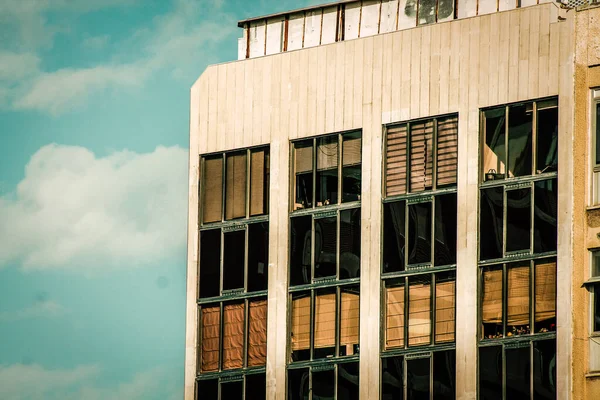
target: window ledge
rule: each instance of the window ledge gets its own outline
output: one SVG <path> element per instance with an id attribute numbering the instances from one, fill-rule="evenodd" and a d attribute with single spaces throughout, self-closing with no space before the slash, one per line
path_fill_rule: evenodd
<path id="1" fill-rule="evenodd" d="M 595 204 L 597 205 L 592 205 L 587 207 L 586 210 L 586 211 L 590 211 L 599 210 L 600 208 L 600 204 Z"/>
<path id="2" fill-rule="evenodd" d="M 600 371 L 592 371 L 594 372 L 590 372 L 585 375 L 586 379 L 595 379 L 600 378 Z"/>

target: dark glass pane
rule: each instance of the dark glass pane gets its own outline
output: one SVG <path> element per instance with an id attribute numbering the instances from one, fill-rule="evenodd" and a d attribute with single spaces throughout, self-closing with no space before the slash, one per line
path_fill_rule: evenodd
<path id="1" fill-rule="evenodd" d="M 288 400 L 308 400 L 310 395 L 309 382 L 309 371 L 307 367 L 302 369 L 292 369 L 288 370 Z"/>
<path id="2" fill-rule="evenodd" d="M 269 225 L 266 221 L 265 223 L 250 224 L 248 227 L 248 239 L 249 243 L 248 248 L 248 291 L 266 290 L 268 279 L 268 267 L 269 231 L 268 229 Z"/>
<path id="3" fill-rule="evenodd" d="M 312 376 L 312 395 L 313 400 L 333 400 L 335 392 L 335 372 L 332 368 L 331 370 L 321 371 L 313 371 Z"/>
<path id="4" fill-rule="evenodd" d="M 314 349 L 313 352 L 313 359 L 333 357 L 335 355 L 336 333 L 336 319 L 337 297 L 335 288 L 315 290 L 314 301 L 314 319 L 313 342 Z"/>
<path id="5" fill-rule="evenodd" d="M 337 135 L 317 139 L 316 160 L 317 158 L 316 187 L 316 205 L 320 206 L 333 204 L 337 204 L 338 200 L 338 152 L 339 148 Z"/>
<path id="6" fill-rule="evenodd" d="M 532 175 L 532 135 L 533 113 L 533 104 L 529 104 L 512 106 L 509 109 L 508 157 L 509 177 Z"/>
<path id="7" fill-rule="evenodd" d="M 342 173 L 343 177 L 342 184 L 342 202 L 356 201 L 360 200 L 361 188 L 361 133 L 352 133 L 343 136 L 343 149 L 342 160 L 343 166 Z"/>
<path id="8" fill-rule="evenodd" d="M 523 348 L 511 349 L 506 349 L 506 395 L 507 399 L 524 399 L 530 397 L 530 375 L 531 371 L 530 358 L 530 347 L 521 347 Z"/>
<path id="9" fill-rule="evenodd" d="M 341 303 L 339 315 L 339 339 L 340 337 L 339 352 L 339 356 L 354 355 L 358 355 L 359 347 L 359 336 L 360 308 L 359 285 L 354 286 L 346 286 L 341 288 Z"/>
<path id="10" fill-rule="evenodd" d="M 448 400 L 455 399 L 455 382 L 456 378 L 455 363 L 455 350 L 448 350 L 450 351 L 437 352 L 433 353 L 433 399 Z"/>
<path id="11" fill-rule="evenodd" d="M 503 389 L 502 385 L 503 377 L 502 346 L 495 346 L 491 347 L 479 347 L 479 398 L 482 400 L 502 400 L 503 396 Z"/>
<path id="12" fill-rule="evenodd" d="M 434 259 L 434 263 L 436 266 L 456 264 L 456 246 L 457 224 L 457 194 L 449 194 L 447 195 L 439 196 L 435 198 L 435 206 Z"/>
<path id="13" fill-rule="evenodd" d="M 538 126 L 537 141 L 537 161 L 536 172 L 539 173 L 557 171 L 558 165 L 558 107 L 554 107 L 539 110 L 537 121 Z"/>
<path id="14" fill-rule="evenodd" d="M 224 253 L 223 276 L 223 290 L 244 288 L 244 284 L 245 235 L 245 230 L 240 231 L 228 232 L 224 233 Z"/>
<path id="15" fill-rule="evenodd" d="M 535 182 L 534 198 L 535 196 L 534 213 L 534 252 L 538 253 L 542 252 L 553 251 L 557 250 L 557 179 Z"/>
<path id="16" fill-rule="evenodd" d="M 202 380 L 198 381 L 197 387 L 196 400 L 218 400 L 218 379 L 212 379 L 208 380 Z"/>
<path id="17" fill-rule="evenodd" d="M 507 199 L 506 236 L 506 252 L 530 249 L 531 233 L 531 191 L 528 187 L 524 189 L 512 190 L 506 192 Z"/>
<path id="18" fill-rule="evenodd" d="M 403 373 L 403 356 L 398 356 L 396 357 L 387 357 L 382 359 L 382 377 L 381 381 L 382 387 L 382 400 L 403 400 L 404 396 Z"/>
<path id="19" fill-rule="evenodd" d="M 312 278 L 311 275 L 311 236 L 312 216 L 291 217 L 290 226 L 290 286 L 310 283 Z"/>
<path id="20" fill-rule="evenodd" d="M 505 147 L 506 119 L 505 107 L 502 107 L 490 110 L 485 112 L 485 145 L 483 155 L 483 172 L 485 180 L 492 179 L 504 179 L 506 171 L 506 151 Z M 489 176 L 485 174 L 490 172 L 493 174 Z"/>
<path id="21" fill-rule="evenodd" d="M 290 334 L 291 361 L 302 361 L 310 359 L 311 322 L 311 299 L 310 292 L 292 293 L 291 325 Z"/>
<path id="22" fill-rule="evenodd" d="M 600 104 L 599 102 L 596 106 L 596 165 L 600 164 Z"/>
<path id="23" fill-rule="evenodd" d="M 534 342 L 533 354 L 534 366 L 534 399 L 552 400 L 556 399 L 556 342 L 554 338 L 550 340 L 538 341 Z"/>
<path id="24" fill-rule="evenodd" d="M 436 22 L 437 6 L 437 0 L 422 0 L 419 2 L 418 13 L 418 17 L 419 25 L 428 24 Z"/>
<path id="25" fill-rule="evenodd" d="M 339 364 L 338 369 L 337 398 L 337 400 L 359 400 L 359 364 L 357 363 L 347 363 Z"/>
<path id="26" fill-rule="evenodd" d="M 409 221 L 408 235 L 409 241 L 409 256 L 408 263 L 412 264 L 427 263 L 431 262 L 431 215 L 431 202 L 409 205 L 408 209 Z"/>
<path id="27" fill-rule="evenodd" d="M 340 279 L 355 278 L 360 276 L 360 261 L 361 239 L 361 226 L 360 221 L 361 217 L 361 213 L 360 209 L 353 209 L 351 210 L 345 210 L 340 212 Z"/>
<path id="28" fill-rule="evenodd" d="M 480 248 L 480 259 L 483 260 L 498 258 L 502 257 L 503 243 L 503 187 L 496 187 L 483 190 L 480 193 L 480 234 L 479 238 Z"/>
<path id="29" fill-rule="evenodd" d="M 200 278 L 200 298 L 204 298 L 216 296 L 220 295 L 220 261 L 221 239 L 221 229 L 200 231 L 200 266 L 199 270 Z"/>
<path id="30" fill-rule="evenodd" d="M 243 399 L 243 381 L 239 381 L 227 382 L 221 382 L 221 399 Z"/>
<path id="31" fill-rule="evenodd" d="M 430 394 L 430 358 L 424 358 L 420 359 L 407 360 L 407 400 L 429 400 Z"/>
<path id="32" fill-rule="evenodd" d="M 600 284 L 599 286 L 598 284 L 594 286 L 594 311 L 593 309 L 594 315 L 593 328 L 594 332 L 599 332 L 600 330 Z"/>
<path id="33" fill-rule="evenodd" d="M 295 202 L 293 210 L 312 207 L 313 197 L 313 139 L 303 141 L 295 143 L 294 148 L 295 167 L 294 171 L 295 177 Z"/>
<path id="34" fill-rule="evenodd" d="M 482 274 L 481 303 L 482 335 L 482 339 L 491 339 L 503 337 L 503 270 L 501 266 L 499 267 L 483 267 Z"/>
<path id="35" fill-rule="evenodd" d="M 336 273 L 337 235 L 337 217 L 315 219 L 315 245 L 314 249 L 315 253 L 315 259 L 314 278 L 335 277 Z"/>
<path id="36" fill-rule="evenodd" d="M 593 253 L 592 270 L 592 277 L 600 277 L 600 251 L 596 251 Z"/>
<path id="37" fill-rule="evenodd" d="M 400 202 L 388 203 L 383 205 L 384 217 L 383 223 L 384 227 L 383 238 L 383 273 L 402 271 L 404 270 L 405 250 L 405 201 Z"/>
<path id="38" fill-rule="evenodd" d="M 246 376 L 245 400 L 266 400 L 266 378 L 265 374 L 254 374 Z"/>

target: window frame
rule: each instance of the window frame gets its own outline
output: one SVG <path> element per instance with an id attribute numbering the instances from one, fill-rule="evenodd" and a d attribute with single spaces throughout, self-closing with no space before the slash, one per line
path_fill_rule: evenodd
<path id="1" fill-rule="evenodd" d="M 201 400 L 199 396 L 198 386 L 204 381 L 217 380 L 217 399 L 226 400 L 221 392 L 221 386 L 229 382 L 237 382 L 242 381 L 243 399 L 245 399 L 247 394 L 247 378 L 252 376 L 263 375 L 265 379 L 265 393 L 266 391 L 266 370 L 253 370 L 246 373 L 227 373 L 217 374 L 213 373 L 207 374 L 197 377 L 196 382 L 195 394 L 194 399 Z"/>
<path id="2" fill-rule="evenodd" d="M 600 190 L 600 164 L 596 164 L 596 159 L 599 155 L 596 154 L 596 149 L 598 138 L 598 132 L 600 129 L 600 121 L 597 121 L 597 110 L 600 105 L 600 88 L 592 88 L 590 92 L 590 103 L 591 107 L 590 112 L 590 139 L 591 151 L 588 153 L 592 155 L 589 162 L 590 168 L 590 173 L 591 185 L 590 183 L 591 192 L 589 196 L 589 203 L 592 207 L 600 205 L 600 193 L 596 193 Z"/>

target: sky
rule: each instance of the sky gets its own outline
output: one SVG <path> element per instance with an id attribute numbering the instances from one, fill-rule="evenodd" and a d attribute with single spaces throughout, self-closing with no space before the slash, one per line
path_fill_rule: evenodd
<path id="1" fill-rule="evenodd" d="M 327 2 L 311 0 L 0 0 L 0 400 L 140 399 L 149 400 L 182 400 L 185 332 L 186 244 L 189 120 L 189 89 L 207 65 L 234 60 L 237 56 L 237 38 L 242 35 L 237 20 Z"/>

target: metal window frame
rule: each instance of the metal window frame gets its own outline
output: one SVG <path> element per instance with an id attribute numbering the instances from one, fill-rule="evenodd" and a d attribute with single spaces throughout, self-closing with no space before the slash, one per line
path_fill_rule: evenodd
<path id="1" fill-rule="evenodd" d="M 264 374 L 266 379 L 266 367 L 253 368 L 255 369 L 242 372 L 235 370 L 230 372 L 216 373 L 213 372 L 209 373 L 205 373 L 196 377 L 195 399 L 199 399 L 198 387 L 198 383 L 204 381 L 216 380 L 217 382 L 218 394 L 217 399 L 224 400 L 230 400 L 223 398 L 221 386 L 229 382 L 242 381 L 243 398 L 241 400 L 246 399 L 246 381 L 249 376 Z"/>
<path id="2" fill-rule="evenodd" d="M 309 376 L 308 391 L 309 393 L 308 400 L 313 400 L 313 374 L 317 372 L 330 371 L 334 371 L 334 398 L 337 398 L 339 375 L 339 367 L 345 364 L 350 364 L 354 363 L 359 365 L 359 361 L 358 357 L 353 357 L 351 358 L 346 358 L 339 360 L 324 360 L 320 362 L 311 362 L 313 363 L 301 362 L 289 363 L 286 372 L 304 369 L 308 371 Z M 286 389 L 288 392 L 290 383 L 288 378 L 286 384 Z"/>

